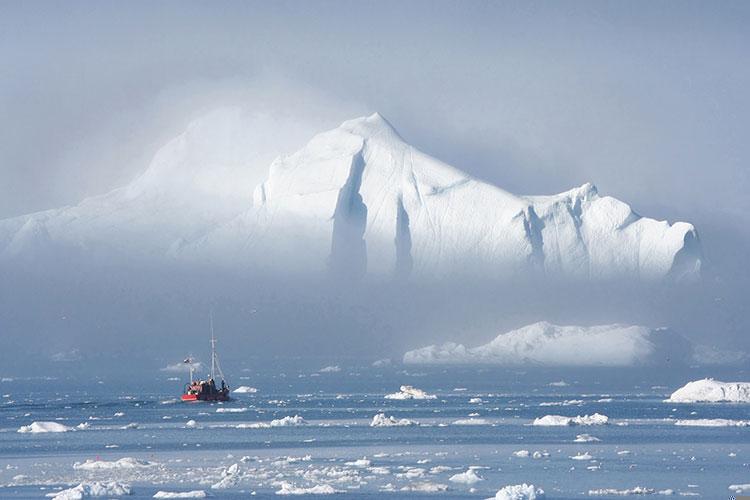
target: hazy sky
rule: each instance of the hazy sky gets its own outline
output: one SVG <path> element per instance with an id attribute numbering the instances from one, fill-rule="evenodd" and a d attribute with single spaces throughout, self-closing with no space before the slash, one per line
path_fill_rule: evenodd
<path id="1" fill-rule="evenodd" d="M 221 89 L 254 88 L 254 97 L 282 103 L 297 88 L 311 89 L 335 103 L 327 108 L 332 123 L 377 110 L 389 118 L 407 140 L 434 155 L 515 192 L 544 193 L 559 191 L 588 181 L 654 215 L 691 219 L 710 211 L 745 216 L 750 204 L 747 194 L 750 120 L 750 5 L 744 2 L 558 2 L 372 2 L 129 2 L 126 8 L 119 2 L 2 2 L 0 14 L 0 217 L 60 206 L 123 184 L 144 168 L 155 148 L 180 130 L 199 107 L 209 106 Z"/>
<path id="2" fill-rule="evenodd" d="M 415 147 L 520 195 L 560 192 L 589 181 L 648 216 L 694 222 L 704 242 L 706 283 L 698 302 L 710 305 L 711 315 L 696 327 L 709 337 L 717 332 L 733 340 L 746 336 L 750 276 L 745 262 L 750 251 L 748 163 L 750 159 L 750 2 L 739 2 L 227 2 L 0 2 L 0 218 L 62 206 L 125 184 L 145 169 L 157 148 L 182 131 L 193 117 L 227 104 L 278 111 L 301 118 L 288 147 L 294 152 L 307 126 L 311 135 L 355 116 L 380 111 Z M 674 303 L 677 318 L 694 308 L 690 302 Z"/>

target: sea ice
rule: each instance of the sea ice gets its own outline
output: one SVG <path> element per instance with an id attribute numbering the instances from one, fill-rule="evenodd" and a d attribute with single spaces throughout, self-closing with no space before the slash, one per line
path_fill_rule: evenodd
<path id="1" fill-rule="evenodd" d="M 205 498 L 208 496 L 204 490 L 193 490 L 191 491 L 179 492 L 159 491 L 153 495 L 153 498 L 162 499 L 172 499 L 195 498 Z"/>
<path id="2" fill-rule="evenodd" d="M 123 469 L 133 469 L 157 466 L 157 463 L 143 460 L 139 460 L 131 457 L 125 457 L 115 461 L 95 460 L 88 459 L 84 462 L 78 462 L 74 463 L 73 468 L 79 470 L 100 470 Z"/>
<path id="3" fill-rule="evenodd" d="M 750 421 L 746 420 L 735 420 L 718 418 L 716 419 L 684 419 L 675 421 L 675 425 L 680 426 L 710 427 L 745 427 L 750 426 Z"/>
<path id="4" fill-rule="evenodd" d="M 340 491 L 327 484 L 315 485 L 311 487 L 298 487 L 289 482 L 280 482 L 280 489 L 275 492 L 278 495 L 325 495 L 339 493 Z"/>
<path id="5" fill-rule="evenodd" d="M 246 386 L 240 386 L 233 390 L 232 389 L 232 393 L 238 394 L 251 393 L 257 393 L 257 388 Z"/>

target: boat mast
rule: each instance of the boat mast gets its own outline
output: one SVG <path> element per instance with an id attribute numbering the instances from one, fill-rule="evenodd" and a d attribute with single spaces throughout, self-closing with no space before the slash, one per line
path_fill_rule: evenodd
<path id="1" fill-rule="evenodd" d="M 214 335 L 212 310 L 210 310 L 210 324 L 211 342 L 210 340 L 211 346 L 211 379 L 215 380 L 216 360 L 216 351 L 215 347 L 216 341 Z"/>

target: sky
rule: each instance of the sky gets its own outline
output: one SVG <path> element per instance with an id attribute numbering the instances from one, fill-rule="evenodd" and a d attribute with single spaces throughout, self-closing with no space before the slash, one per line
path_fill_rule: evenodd
<path id="1" fill-rule="evenodd" d="M 733 300 L 725 314 L 733 318 L 747 312 L 738 296 L 747 291 L 744 257 L 750 249 L 749 218 L 750 104 L 750 5 L 746 2 L 394 2 L 128 2 L 16 2 L 0 2 L 0 218 L 58 207 L 122 186 L 145 170 L 154 152 L 198 115 L 216 106 L 238 103 L 299 114 L 301 126 L 294 134 L 295 141 L 353 117 L 380 111 L 412 145 L 473 175 L 521 195 L 560 192 L 589 181 L 650 217 L 694 222 L 702 239 L 713 292 L 721 300 Z M 289 153 L 301 147 L 290 139 Z"/>

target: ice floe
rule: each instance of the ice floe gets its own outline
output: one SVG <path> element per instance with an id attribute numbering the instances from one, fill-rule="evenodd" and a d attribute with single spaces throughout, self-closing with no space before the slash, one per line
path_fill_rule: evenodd
<path id="1" fill-rule="evenodd" d="M 113 482 L 87 482 L 78 484 L 77 486 L 54 493 L 46 494 L 54 500 L 79 500 L 94 497 L 109 497 L 131 495 L 132 493 L 130 485 L 112 481 Z"/>
<path id="2" fill-rule="evenodd" d="M 627 489 L 605 488 L 588 490 L 588 495 L 597 497 L 604 496 L 621 496 L 644 495 L 665 495 L 669 496 L 674 494 L 674 490 L 670 489 L 660 490 L 638 486 Z"/>
<path id="3" fill-rule="evenodd" d="M 73 430 L 72 428 L 56 422 L 42 421 L 34 421 L 32 424 L 20 427 L 16 432 L 23 433 L 56 433 L 67 432 Z"/>
<path id="4" fill-rule="evenodd" d="M 238 394 L 253 393 L 257 393 L 257 388 L 252 387 L 248 386 L 241 386 L 231 391 L 233 392 L 232 393 Z"/>
<path id="5" fill-rule="evenodd" d="M 536 418 L 531 425 L 538 426 L 562 426 L 585 425 L 603 425 L 608 423 L 609 419 L 607 416 L 595 412 L 594 414 L 581 416 L 570 417 L 557 415 L 547 415 L 540 418 Z"/>
<path id="6" fill-rule="evenodd" d="M 599 442 L 600 440 L 601 439 L 595 437 L 588 434 L 578 434 L 574 440 L 574 442 L 578 443 Z"/>
<path id="7" fill-rule="evenodd" d="M 374 416 L 370 424 L 371 427 L 387 427 L 406 426 L 410 426 L 417 425 L 417 422 L 406 418 L 398 419 L 392 416 L 387 416 L 383 413 L 379 413 Z"/>
<path id="8" fill-rule="evenodd" d="M 533 484 L 528 484 L 525 483 L 517 485 L 508 485 L 497 491 L 496 495 L 487 500 L 538 500 L 546 498 L 543 490 L 534 486 Z"/>
<path id="9" fill-rule="evenodd" d="M 750 382 L 722 382 L 709 378 L 689 382 L 684 386 L 672 393 L 667 402 L 691 403 L 698 402 L 733 402 L 750 403 Z"/>
<path id="10" fill-rule="evenodd" d="M 334 489 L 331 485 L 325 484 L 316 485 L 309 487 L 298 487 L 289 482 L 280 482 L 280 489 L 275 492 L 278 495 L 326 495 L 330 494 L 341 493 L 342 491 Z"/>
<path id="11" fill-rule="evenodd" d="M 204 490 L 193 490 L 191 491 L 177 492 L 163 491 L 159 491 L 153 495 L 153 498 L 162 499 L 172 499 L 195 498 L 205 498 L 208 496 Z"/>
<path id="12" fill-rule="evenodd" d="M 248 428 L 266 428 L 279 427 L 292 426 L 307 425 L 307 421 L 302 417 L 298 415 L 286 416 L 280 419 L 275 419 L 269 422 L 243 423 L 236 426 L 237 429 Z"/>
<path id="13" fill-rule="evenodd" d="M 746 420 L 737 420 L 717 418 L 718 419 L 684 419 L 675 421 L 675 425 L 680 426 L 710 427 L 745 427 L 750 426 L 750 421 Z"/>
<path id="14" fill-rule="evenodd" d="M 467 471 L 453 475 L 448 480 L 455 483 L 466 484 L 472 484 L 485 480 L 480 476 L 470 467 Z"/>
<path id="15" fill-rule="evenodd" d="M 422 390 L 416 388 L 410 385 L 402 385 L 399 392 L 394 393 L 386 395 L 384 399 L 403 400 L 416 399 L 423 400 L 427 400 L 436 399 L 436 396 L 428 394 Z"/>
<path id="16" fill-rule="evenodd" d="M 157 463 L 143 460 L 139 460 L 132 457 L 124 457 L 115 461 L 97 460 L 93 460 L 89 459 L 84 462 L 77 462 L 73 464 L 73 468 L 79 470 L 100 470 L 123 469 L 134 469 L 150 467 L 158 465 Z"/>

